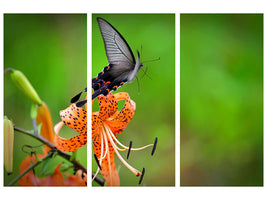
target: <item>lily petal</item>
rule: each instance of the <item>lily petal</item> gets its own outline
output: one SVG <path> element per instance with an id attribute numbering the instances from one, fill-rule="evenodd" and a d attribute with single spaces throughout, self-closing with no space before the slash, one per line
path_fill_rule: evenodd
<path id="1" fill-rule="evenodd" d="M 82 134 L 87 133 L 87 111 L 80 107 L 78 107 L 74 104 L 71 104 L 68 108 L 62 111 L 60 111 L 60 115 L 63 122 L 69 127 Z"/>
<path id="2" fill-rule="evenodd" d="M 127 93 L 122 92 L 114 94 L 110 93 L 106 96 L 98 96 L 99 112 L 92 112 L 92 135 L 94 152 L 96 156 L 98 163 L 99 167 L 97 173 L 100 171 L 103 177 L 109 186 L 120 186 L 120 180 L 116 168 L 114 159 L 115 153 L 123 164 L 138 177 L 142 173 L 130 165 L 123 158 L 118 151 L 124 151 L 130 148 L 122 144 L 116 139 L 116 135 L 122 132 L 127 126 L 130 121 L 133 117 L 136 109 L 136 105 L 134 101 L 132 101 Z M 119 112 L 118 107 L 118 101 L 122 100 L 126 101 L 125 102 L 123 107 Z M 124 148 L 120 149 L 117 145 L 117 143 Z M 135 150 L 139 150 L 136 147 Z"/>
<path id="3" fill-rule="evenodd" d="M 87 144 L 87 111 L 79 107 L 78 107 L 74 104 L 71 105 L 71 106 L 64 110 L 60 112 L 61 120 L 62 118 L 63 123 L 72 128 L 80 133 L 79 135 L 66 139 L 59 136 L 58 133 L 61 127 L 59 124 L 55 128 L 55 133 L 56 131 L 55 138 L 55 144 L 57 148 L 63 151 L 68 152 L 72 152 L 80 148 L 86 144 Z"/>
<path id="4" fill-rule="evenodd" d="M 47 186 L 52 185 L 52 181 L 51 177 L 38 177 L 34 174 L 33 170 L 31 170 L 20 179 L 19 179 L 17 183 L 22 186 Z M 27 156 L 22 162 L 20 166 L 19 171 L 20 175 L 23 172 L 34 163 L 38 161 L 37 160 L 35 157 L 36 156 Z M 37 157 L 41 159 L 46 155 L 42 155 L 38 154 Z"/>
<path id="5" fill-rule="evenodd" d="M 116 112 L 118 108 L 118 104 L 116 100 L 114 95 L 111 93 L 109 93 L 106 97 L 102 95 L 100 96 L 98 96 L 99 108 L 99 117 L 103 120 L 104 120 L 110 117 Z"/>
<path id="6" fill-rule="evenodd" d="M 40 132 L 42 136 L 48 140 L 48 141 L 53 142 L 54 138 L 53 126 L 52 119 L 50 112 L 45 102 L 42 102 L 42 104 L 38 106 L 37 111 L 37 115 L 36 119 L 37 125 L 42 124 Z M 47 146 L 45 146 L 44 152 L 46 153 L 50 150 L 52 150 Z"/>
<path id="7" fill-rule="evenodd" d="M 63 163 L 60 163 L 56 166 L 54 174 L 51 176 L 44 177 L 40 177 L 36 176 L 32 169 L 31 171 L 30 171 L 26 174 L 20 179 L 18 180 L 18 184 L 22 186 L 86 186 L 86 180 L 87 178 L 85 174 L 80 170 L 77 171 L 77 175 L 72 175 L 68 173 L 65 173 L 66 178 L 65 180 L 60 170 L 60 165 Z M 20 175 L 23 172 L 34 163 L 38 161 L 37 160 L 35 156 L 27 156 L 22 162 L 20 166 L 19 171 Z M 41 155 L 39 154 L 36 156 L 40 159 L 41 159 L 46 156 L 45 155 Z"/>
<path id="8" fill-rule="evenodd" d="M 97 134 L 98 134 L 102 128 L 103 124 L 102 125 L 102 121 L 98 116 L 98 114 L 93 113 L 92 116 L 92 140 L 96 135 Z"/>
<path id="9" fill-rule="evenodd" d="M 67 174 L 67 179 L 65 179 L 64 184 L 67 186 L 86 186 L 87 182 L 87 177 L 86 173 L 82 172 L 82 170 L 78 170 L 77 173 L 77 175 L 73 175 Z"/>
<path id="10" fill-rule="evenodd" d="M 125 103 L 121 111 L 117 111 L 112 117 L 104 122 L 109 126 L 113 133 L 119 134 L 125 129 L 132 118 L 134 114 L 136 109 L 136 105 L 134 101 L 132 101 L 127 93 L 116 93 L 114 96 L 117 101 L 121 100 L 125 100 Z"/>
<path id="11" fill-rule="evenodd" d="M 60 165 L 63 163 L 61 163 L 57 165 L 55 169 L 55 171 L 52 177 L 53 180 L 52 185 L 53 186 L 64 186 L 64 180 L 63 176 L 60 171 Z"/>
<path id="12" fill-rule="evenodd" d="M 103 177 L 106 181 L 109 186 L 118 186 L 120 185 L 120 181 L 119 177 L 115 164 L 115 159 L 114 154 L 115 152 L 112 146 L 108 140 L 108 149 L 107 154 L 104 159 L 101 159 L 101 164 L 100 162 L 101 169 L 101 173 Z M 98 135 L 97 135 L 94 140 L 93 145 L 94 151 L 98 159 L 99 160 L 100 160 L 101 154 L 101 137 Z M 105 147 L 104 149 L 104 153 L 106 151 Z"/>

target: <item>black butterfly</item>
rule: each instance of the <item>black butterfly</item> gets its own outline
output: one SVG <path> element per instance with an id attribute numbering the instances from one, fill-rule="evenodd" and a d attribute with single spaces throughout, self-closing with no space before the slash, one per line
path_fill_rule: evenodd
<path id="1" fill-rule="evenodd" d="M 110 23 L 103 19 L 98 17 L 97 19 L 98 23 L 104 42 L 106 53 L 107 58 L 109 63 L 109 65 L 104 68 L 102 72 L 99 73 L 96 77 L 92 79 L 92 87 L 94 91 L 92 98 L 93 99 L 102 94 L 106 96 L 111 90 L 115 91 L 126 82 L 132 82 L 135 78 L 139 70 L 143 65 L 140 61 L 140 56 L 138 50 L 136 60 L 131 49 L 126 41 L 123 37 Z M 80 93 L 72 98 L 71 103 L 75 102 L 79 99 L 82 92 L 87 91 L 87 87 Z M 86 100 L 77 103 L 77 106 L 81 106 L 85 104 Z"/>

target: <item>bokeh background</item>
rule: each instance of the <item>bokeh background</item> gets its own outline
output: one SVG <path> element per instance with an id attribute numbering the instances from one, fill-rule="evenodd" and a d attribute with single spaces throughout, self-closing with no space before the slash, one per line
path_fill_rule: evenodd
<path id="1" fill-rule="evenodd" d="M 175 186 L 175 14 L 92 14 L 92 78 L 96 76 L 108 63 L 105 52 L 103 40 L 98 25 L 96 18 L 101 17 L 108 21 L 118 30 L 128 43 L 135 56 L 138 49 L 141 55 L 141 61 L 146 67 L 142 68 L 147 71 L 148 77 L 140 69 L 138 76 L 139 86 L 136 79 L 131 83 L 127 83 L 118 89 L 115 93 L 120 92 L 128 92 L 132 100 L 136 101 L 136 111 L 134 116 L 123 133 L 118 136 L 118 139 L 124 144 L 128 146 L 130 141 L 133 140 L 133 147 L 140 147 L 154 142 L 155 137 L 158 137 L 158 145 L 154 156 L 150 156 L 152 148 L 140 151 L 132 151 L 128 160 L 129 164 L 141 171 L 144 166 L 146 170 L 142 185 L 147 186 Z M 122 186 L 138 186 L 139 179 L 123 165 L 116 155 L 116 166 L 118 170 Z M 93 171 L 96 171 L 97 165 L 93 159 Z M 144 62 L 146 61 L 160 58 L 160 60 L 151 62 Z M 97 110 L 97 101 L 94 105 L 93 110 Z M 126 158 L 127 152 L 122 152 L 122 156 Z"/>
<path id="2" fill-rule="evenodd" d="M 39 95 L 42 100 L 46 102 L 50 110 L 54 124 L 60 121 L 59 111 L 67 108 L 70 104 L 70 99 L 79 92 L 86 87 L 87 81 L 86 73 L 87 73 L 87 14 L 4 14 L 4 69 L 8 68 L 12 68 L 20 70 L 26 75 Z M 31 103 L 16 87 L 11 80 L 9 72 L 4 75 L 4 114 L 13 120 L 14 124 L 19 127 L 29 130 L 33 129 L 30 113 Z M 37 145 L 42 144 L 28 136 L 15 132 L 14 167 L 13 175 L 7 176 L 4 170 L 4 184 L 7 184 L 18 175 L 18 169 L 21 161 L 28 155 L 22 151 L 23 145 Z M 77 158 L 83 165 L 87 166 L 86 145 L 77 151 Z M 65 128 L 59 133 L 63 137 L 70 137 L 78 134 L 69 128 Z M 47 172 L 54 170 L 54 166 L 61 161 L 67 162 L 57 157 L 55 162 L 50 164 Z M 37 153 L 41 153 L 41 147 L 35 149 Z"/>
<path id="3" fill-rule="evenodd" d="M 180 180 L 182 186 L 263 186 L 263 180 L 263 14 L 181 14 L 180 23 L 180 81 L 181 85 L 180 98 L 180 124 L 181 128 L 180 145 L 181 152 L 180 169 L 181 175 Z"/>

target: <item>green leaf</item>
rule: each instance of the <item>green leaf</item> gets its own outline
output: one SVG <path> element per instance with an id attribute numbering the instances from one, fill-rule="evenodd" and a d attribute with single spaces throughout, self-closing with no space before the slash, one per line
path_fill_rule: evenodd
<path id="1" fill-rule="evenodd" d="M 50 161 L 51 163 L 52 157 L 50 157 L 48 158 L 42 162 L 41 170 L 40 174 L 43 175 L 44 175 L 47 169 L 47 166 L 48 168 Z"/>

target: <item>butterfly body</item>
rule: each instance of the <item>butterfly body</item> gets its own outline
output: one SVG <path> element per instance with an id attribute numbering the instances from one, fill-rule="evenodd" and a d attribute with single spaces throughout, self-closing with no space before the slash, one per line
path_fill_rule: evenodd
<path id="1" fill-rule="evenodd" d="M 140 61 L 140 55 L 137 50 L 136 60 L 130 47 L 126 41 L 123 37 L 110 23 L 103 19 L 98 17 L 97 19 L 100 30 L 104 43 L 106 54 L 109 64 L 109 65 L 104 68 L 96 77 L 92 79 L 92 89 L 95 91 L 92 95 L 92 100 L 101 94 L 106 96 L 110 91 L 116 91 L 119 87 L 123 85 L 127 82 L 132 82 L 136 77 L 138 72 L 143 65 Z M 87 91 L 86 87 L 81 93 L 72 98 L 71 102 L 73 103 L 77 101 L 81 95 L 83 91 Z M 82 106 L 87 101 L 77 102 L 77 106 Z"/>
<path id="2" fill-rule="evenodd" d="M 126 82 L 132 82 L 135 78 L 139 70 L 143 66 L 140 60 L 140 56 L 137 50 L 136 61 L 131 49 L 126 41 L 118 31 L 109 23 L 105 20 L 101 18 L 97 18 L 100 30 L 104 41 L 107 59 L 108 59 L 109 65 L 104 68 L 102 72 L 99 73 L 96 77 L 92 79 L 92 88 L 94 89 L 94 93 L 92 99 L 101 94 L 106 95 L 111 91 L 115 91 Z"/>

